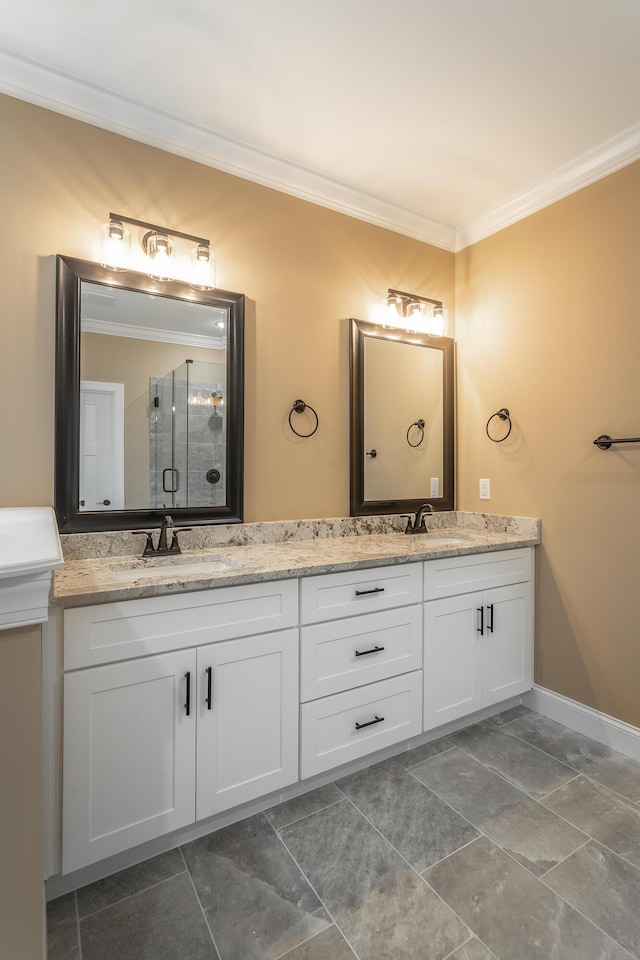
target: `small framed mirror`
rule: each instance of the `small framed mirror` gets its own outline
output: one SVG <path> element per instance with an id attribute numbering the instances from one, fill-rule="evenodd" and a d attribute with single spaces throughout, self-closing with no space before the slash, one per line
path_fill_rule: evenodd
<path id="1" fill-rule="evenodd" d="M 58 256 L 55 437 L 55 508 L 61 533 L 125 529 L 158 524 L 167 513 L 180 523 L 241 522 L 243 505 L 244 295 L 220 290 L 198 291 L 179 281 L 161 282 L 132 271 L 115 273 L 91 262 Z"/>
<path id="2" fill-rule="evenodd" d="M 454 510 L 454 341 L 449 338 L 416 334 L 352 319 L 350 343 L 351 377 L 350 508 L 352 516 L 413 512 L 424 502 L 430 502 L 436 510 Z"/>

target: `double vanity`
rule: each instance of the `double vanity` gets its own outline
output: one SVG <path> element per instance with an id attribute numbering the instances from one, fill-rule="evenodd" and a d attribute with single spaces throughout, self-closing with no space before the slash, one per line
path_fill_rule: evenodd
<path id="1" fill-rule="evenodd" d="M 200 527 L 181 535 L 181 556 L 143 559 L 133 553 L 141 544 L 126 531 L 62 536 L 66 565 L 54 575 L 51 617 L 45 629 L 45 700 L 49 733 L 48 807 L 49 875 L 70 874 L 170 834 L 177 844 L 185 830 L 199 828 L 202 833 L 268 805 L 434 736 L 441 728 L 521 695 L 532 685 L 533 633 L 533 547 L 540 541 L 538 520 L 443 512 L 428 518 L 429 534 L 406 536 L 398 516 Z"/>

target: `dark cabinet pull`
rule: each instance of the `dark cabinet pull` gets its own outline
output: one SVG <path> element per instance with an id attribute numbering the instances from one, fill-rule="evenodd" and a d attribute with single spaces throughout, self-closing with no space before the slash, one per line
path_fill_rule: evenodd
<path id="1" fill-rule="evenodd" d="M 184 705 L 186 716 L 191 716 L 191 672 L 189 671 L 185 673 L 186 687 L 186 700 Z"/>
<path id="2" fill-rule="evenodd" d="M 109 499 L 105 499 L 102 501 L 98 502 L 98 505 L 103 505 L 107 506 L 111 504 L 111 502 Z"/>
<path id="3" fill-rule="evenodd" d="M 482 637 L 484 634 L 484 607 L 479 607 L 481 608 L 477 608 L 477 611 L 480 615 L 480 624 L 477 628 L 477 633 L 478 631 Z"/>
<path id="4" fill-rule="evenodd" d="M 366 590 L 355 590 L 355 596 L 362 596 L 380 593 L 383 592 L 385 588 L 380 587 L 376 587 Z"/>
<path id="5" fill-rule="evenodd" d="M 488 632 L 493 633 L 494 631 L 494 607 L 493 603 L 489 605 L 488 604 L 487 609 L 489 613 L 490 619 L 488 620 L 487 627 Z"/>
<path id="6" fill-rule="evenodd" d="M 362 651 L 355 650 L 355 656 L 358 657 L 376 653 L 379 652 L 384 651 L 385 648 L 382 646 L 376 646 L 368 650 Z"/>
<path id="7" fill-rule="evenodd" d="M 206 705 L 208 710 L 212 710 L 212 667 L 208 667 L 205 672 L 207 676 L 207 694 L 205 700 Z"/>
<path id="8" fill-rule="evenodd" d="M 379 723 L 384 721 L 385 717 L 379 717 L 376 715 L 374 719 L 370 721 L 361 724 L 356 721 L 355 725 L 356 731 Z"/>

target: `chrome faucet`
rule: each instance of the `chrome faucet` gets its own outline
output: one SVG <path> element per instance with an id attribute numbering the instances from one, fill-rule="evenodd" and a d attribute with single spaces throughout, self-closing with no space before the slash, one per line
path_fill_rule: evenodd
<path id="1" fill-rule="evenodd" d="M 418 509 L 414 515 L 404 515 L 408 521 L 405 531 L 406 534 L 419 534 L 428 532 L 425 522 L 425 513 L 433 514 L 433 506 L 429 503 L 423 503 Z"/>
<path id="2" fill-rule="evenodd" d="M 187 527 L 177 528 L 171 516 L 167 515 L 163 519 L 158 540 L 157 547 L 154 546 L 153 539 L 153 531 L 149 530 L 140 530 L 132 531 L 133 534 L 140 535 L 145 535 L 147 539 L 143 553 L 143 557 L 157 556 L 177 554 L 181 554 L 181 550 L 178 540 L 178 532 L 181 530 L 188 531 L 192 528 Z M 170 529 L 172 536 L 170 545 L 169 546 L 167 534 Z"/>

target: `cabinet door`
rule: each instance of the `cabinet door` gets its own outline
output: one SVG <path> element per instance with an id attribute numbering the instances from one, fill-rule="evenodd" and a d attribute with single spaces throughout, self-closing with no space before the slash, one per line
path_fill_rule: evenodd
<path id="1" fill-rule="evenodd" d="M 196 810 L 198 820 L 296 782 L 298 778 L 298 630 L 291 630 L 217 643 L 198 649 L 198 720 Z"/>
<path id="2" fill-rule="evenodd" d="M 188 650 L 68 673 L 64 681 L 63 830 L 62 873 L 67 873 L 195 821 L 195 651 Z"/>
<path id="3" fill-rule="evenodd" d="M 483 638 L 479 632 L 483 593 L 473 593 L 466 595 L 428 602 L 424 606 L 424 731 L 429 730 L 473 712 L 482 706 L 482 672 Z"/>
<path id="4" fill-rule="evenodd" d="M 532 586 L 530 582 L 486 591 L 483 596 L 485 611 L 485 632 L 483 640 L 483 705 L 488 706 L 530 689 L 532 685 L 533 673 L 532 606 Z"/>

